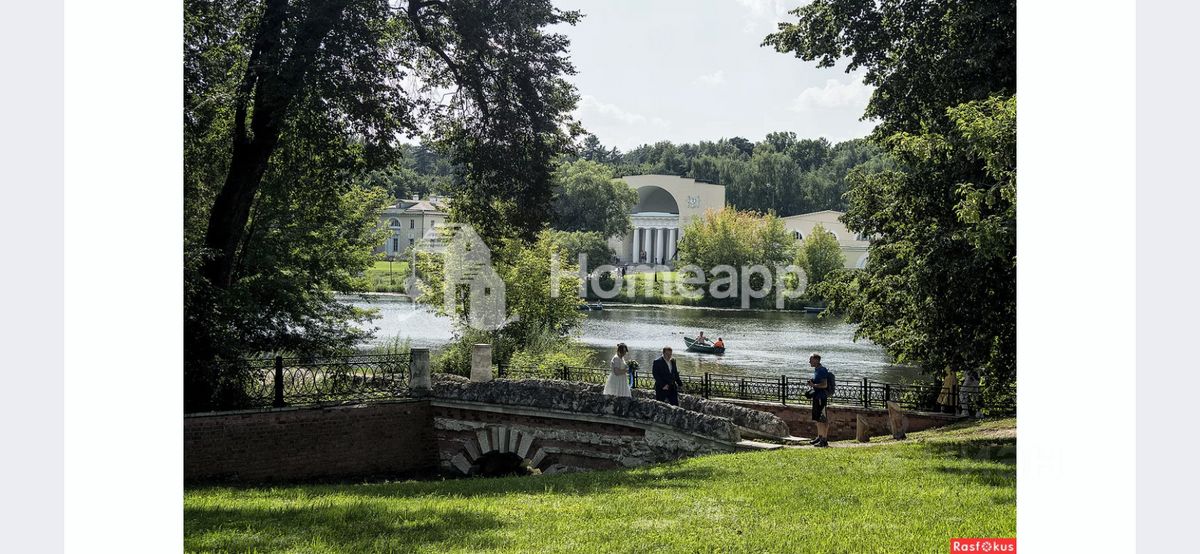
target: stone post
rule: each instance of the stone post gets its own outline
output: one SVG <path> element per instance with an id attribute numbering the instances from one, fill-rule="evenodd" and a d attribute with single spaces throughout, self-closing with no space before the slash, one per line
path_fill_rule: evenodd
<path id="1" fill-rule="evenodd" d="M 863 414 L 858 414 L 856 417 L 856 440 L 861 443 L 870 442 L 870 431 L 866 416 Z"/>
<path id="2" fill-rule="evenodd" d="M 429 349 L 423 348 L 412 348 L 410 362 L 411 373 L 410 384 L 410 391 L 413 395 L 420 396 L 426 395 L 430 392 L 431 386 L 430 363 L 430 353 Z"/>
<path id="3" fill-rule="evenodd" d="M 472 351 L 471 374 L 470 378 L 472 382 L 488 382 L 492 380 L 492 344 L 475 344 Z"/>
<path id="4" fill-rule="evenodd" d="M 887 401 L 888 419 L 890 430 L 894 439 L 898 440 L 902 440 L 906 438 L 906 434 L 908 423 L 907 416 L 905 416 L 896 402 Z"/>

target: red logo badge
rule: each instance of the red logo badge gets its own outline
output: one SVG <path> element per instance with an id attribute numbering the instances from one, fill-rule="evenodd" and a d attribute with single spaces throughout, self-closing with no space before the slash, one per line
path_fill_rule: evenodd
<path id="1" fill-rule="evenodd" d="M 950 540 L 950 551 L 952 554 L 957 553 L 981 553 L 985 554 L 1000 553 L 1016 553 L 1016 538 L 954 538 Z"/>

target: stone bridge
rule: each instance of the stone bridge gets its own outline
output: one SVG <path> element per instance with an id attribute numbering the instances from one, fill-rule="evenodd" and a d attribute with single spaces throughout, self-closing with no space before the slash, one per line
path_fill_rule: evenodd
<path id="1" fill-rule="evenodd" d="M 774 415 L 752 409 L 691 397 L 686 407 L 676 407 L 648 398 L 644 390 L 632 398 L 620 398 L 602 394 L 600 385 L 548 380 L 495 380 L 488 382 L 472 382 L 458 376 L 438 375 L 428 393 L 433 431 L 441 470 L 464 475 L 490 473 L 492 464 L 520 466 L 546 473 L 639 466 L 698 455 L 730 452 L 761 446 L 742 437 L 788 437 L 787 424 Z"/>
<path id="2" fill-rule="evenodd" d="M 678 408 L 652 399 L 647 391 L 635 390 L 631 399 L 604 395 L 600 385 L 564 381 L 491 379 L 490 367 L 474 379 L 428 372 L 427 352 L 414 352 L 412 377 L 408 397 L 351 405 L 279 408 L 187 415 L 184 420 L 185 479 L 189 481 L 231 481 L 250 482 L 386 476 L 434 472 L 457 475 L 533 472 L 551 473 L 641 466 L 698 455 L 777 447 L 747 439 L 763 437 L 788 438 L 789 426 L 776 415 L 751 408 L 684 395 Z"/>

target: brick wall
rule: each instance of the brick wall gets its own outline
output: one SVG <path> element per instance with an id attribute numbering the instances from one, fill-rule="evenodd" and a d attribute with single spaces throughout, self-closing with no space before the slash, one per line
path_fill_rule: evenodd
<path id="1" fill-rule="evenodd" d="M 246 412 L 191 415 L 184 418 L 184 476 L 187 481 L 230 481 L 251 482 L 392 475 L 435 469 L 437 462 L 428 401 L 400 401 L 353 406 L 318 408 L 292 408 Z"/>
<path id="2" fill-rule="evenodd" d="M 861 414 L 866 416 L 871 436 L 881 436 L 890 435 L 886 409 L 868 409 L 860 407 L 830 405 L 826 411 L 830 426 L 829 435 L 832 440 L 854 439 L 856 435 L 857 416 Z M 735 400 L 724 400 L 727 402 L 772 413 L 786 422 L 793 436 L 812 437 L 816 436 L 816 425 L 811 419 L 811 405 L 784 405 L 772 403 Z M 945 425 L 958 421 L 958 417 L 947 414 L 905 411 L 909 421 L 908 432 L 913 432 Z"/>

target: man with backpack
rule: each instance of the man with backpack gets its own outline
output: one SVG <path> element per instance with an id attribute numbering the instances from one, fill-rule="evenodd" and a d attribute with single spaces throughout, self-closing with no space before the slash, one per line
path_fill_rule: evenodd
<path id="1" fill-rule="evenodd" d="M 809 363 L 814 369 L 813 377 L 808 384 L 813 387 L 812 394 L 812 418 L 817 428 L 817 437 L 809 441 L 814 447 L 828 447 L 828 434 L 829 428 L 826 410 L 829 395 L 833 393 L 835 385 L 834 375 L 822 365 L 820 355 L 814 352 L 809 359 Z"/>

